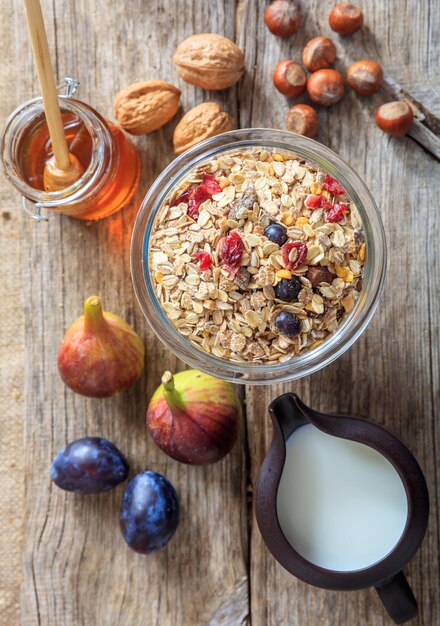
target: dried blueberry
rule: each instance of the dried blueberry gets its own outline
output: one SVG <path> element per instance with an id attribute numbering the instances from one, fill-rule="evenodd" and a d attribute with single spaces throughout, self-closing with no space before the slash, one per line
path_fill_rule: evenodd
<path id="1" fill-rule="evenodd" d="M 301 322 L 296 316 L 291 313 L 285 311 L 281 311 L 277 316 L 275 320 L 275 323 L 281 333 L 291 338 L 293 338 L 300 334 L 301 330 Z"/>
<path id="2" fill-rule="evenodd" d="M 287 241 L 287 233 L 284 227 L 277 223 L 272 223 L 267 226 L 264 231 L 264 235 L 271 241 L 281 246 Z"/>
<path id="3" fill-rule="evenodd" d="M 296 276 L 292 276 L 292 279 L 283 279 L 276 285 L 275 290 L 276 296 L 277 298 L 287 302 L 291 302 L 297 298 L 302 286 L 300 279 Z"/>

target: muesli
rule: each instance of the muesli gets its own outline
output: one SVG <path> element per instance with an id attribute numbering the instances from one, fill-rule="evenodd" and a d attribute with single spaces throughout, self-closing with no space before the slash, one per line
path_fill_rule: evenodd
<path id="1" fill-rule="evenodd" d="M 158 213 L 150 240 L 149 267 L 159 303 L 180 334 L 202 350 L 217 357 L 241 363 L 269 363 L 284 362 L 317 347 L 336 331 L 344 319 L 354 308 L 362 287 L 362 271 L 366 256 L 366 248 L 360 215 L 338 180 L 291 153 L 254 148 L 224 154 L 197 167 L 185 181 L 169 195 Z"/>

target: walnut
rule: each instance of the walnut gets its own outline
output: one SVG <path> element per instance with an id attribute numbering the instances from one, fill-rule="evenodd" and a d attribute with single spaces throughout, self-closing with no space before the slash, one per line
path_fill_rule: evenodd
<path id="1" fill-rule="evenodd" d="M 217 34 L 209 33 L 190 36 L 179 45 L 173 58 L 182 79 L 189 83 L 205 89 L 216 90 L 224 89 L 236 83 L 242 77 L 244 66 L 243 52 L 230 40 Z"/>
<path id="2" fill-rule="evenodd" d="M 180 90 L 170 84 L 160 80 L 150 80 L 133 84 L 117 93 L 115 100 L 115 116 L 124 130 L 134 135 L 139 135 L 149 133 L 159 128 L 169 121 L 177 112 L 179 106 Z"/>
<path id="3" fill-rule="evenodd" d="M 173 135 L 174 153 L 179 154 L 198 143 L 206 139 L 227 131 L 231 130 L 233 126 L 232 119 L 229 114 L 225 112 L 219 104 L 212 102 L 205 102 L 193 108 L 184 115 L 176 127 Z"/>

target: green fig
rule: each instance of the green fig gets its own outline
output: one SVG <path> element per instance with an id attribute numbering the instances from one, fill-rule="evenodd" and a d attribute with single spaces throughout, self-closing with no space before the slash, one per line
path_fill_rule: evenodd
<path id="1" fill-rule="evenodd" d="M 180 462 L 194 465 L 213 463 L 220 460 L 231 450 L 238 436 L 241 405 L 232 385 L 228 382 L 216 378 L 196 370 L 188 370 L 173 375 L 169 372 L 164 373 L 161 384 L 152 397 L 147 410 L 147 428 L 154 441 L 166 454 Z"/>
<path id="2" fill-rule="evenodd" d="M 92 296 L 84 303 L 84 315 L 78 318 L 67 331 L 61 344 L 58 355 L 58 369 L 64 383 L 75 392 L 85 396 L 100 398 L 107 397 L 126 389 L 138 378 L 144 366 L 144 347 L 139 337 L 134 330 L 119 317 L 109 312 L 103 312 L 100 297 Z"/>

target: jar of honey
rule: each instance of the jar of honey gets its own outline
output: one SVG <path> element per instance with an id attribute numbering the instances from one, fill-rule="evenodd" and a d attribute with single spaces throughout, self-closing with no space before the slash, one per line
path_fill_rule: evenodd
<path id="1" fill-rule="evenodd" d="M 71 97 L 78 84 L 72 79 L 66 79 L 68 86 L 66 95 L 60 95 L 59 100 L 69 152 L 76 156 L 84 170 L 80 178 L 68 187 L 58 191 L 45 191 L 43 181 L 44 166 L 53 153 L 44 111 L 42 99 L 38 98 L 23 103 L 12 112 L 6 123 L 2 138 L 2 158 L 5 176 L 22 195 L 24 208 L 36 220 L 47 220 L 41 213 L 42 209 L 56 211 L 81 220 L 98 220 L 117 212 L 129 202 L 136 190 L 140 172 L 140 160 L 137 150 L 121 129 L 106 120 L 90 106 Z"/>

